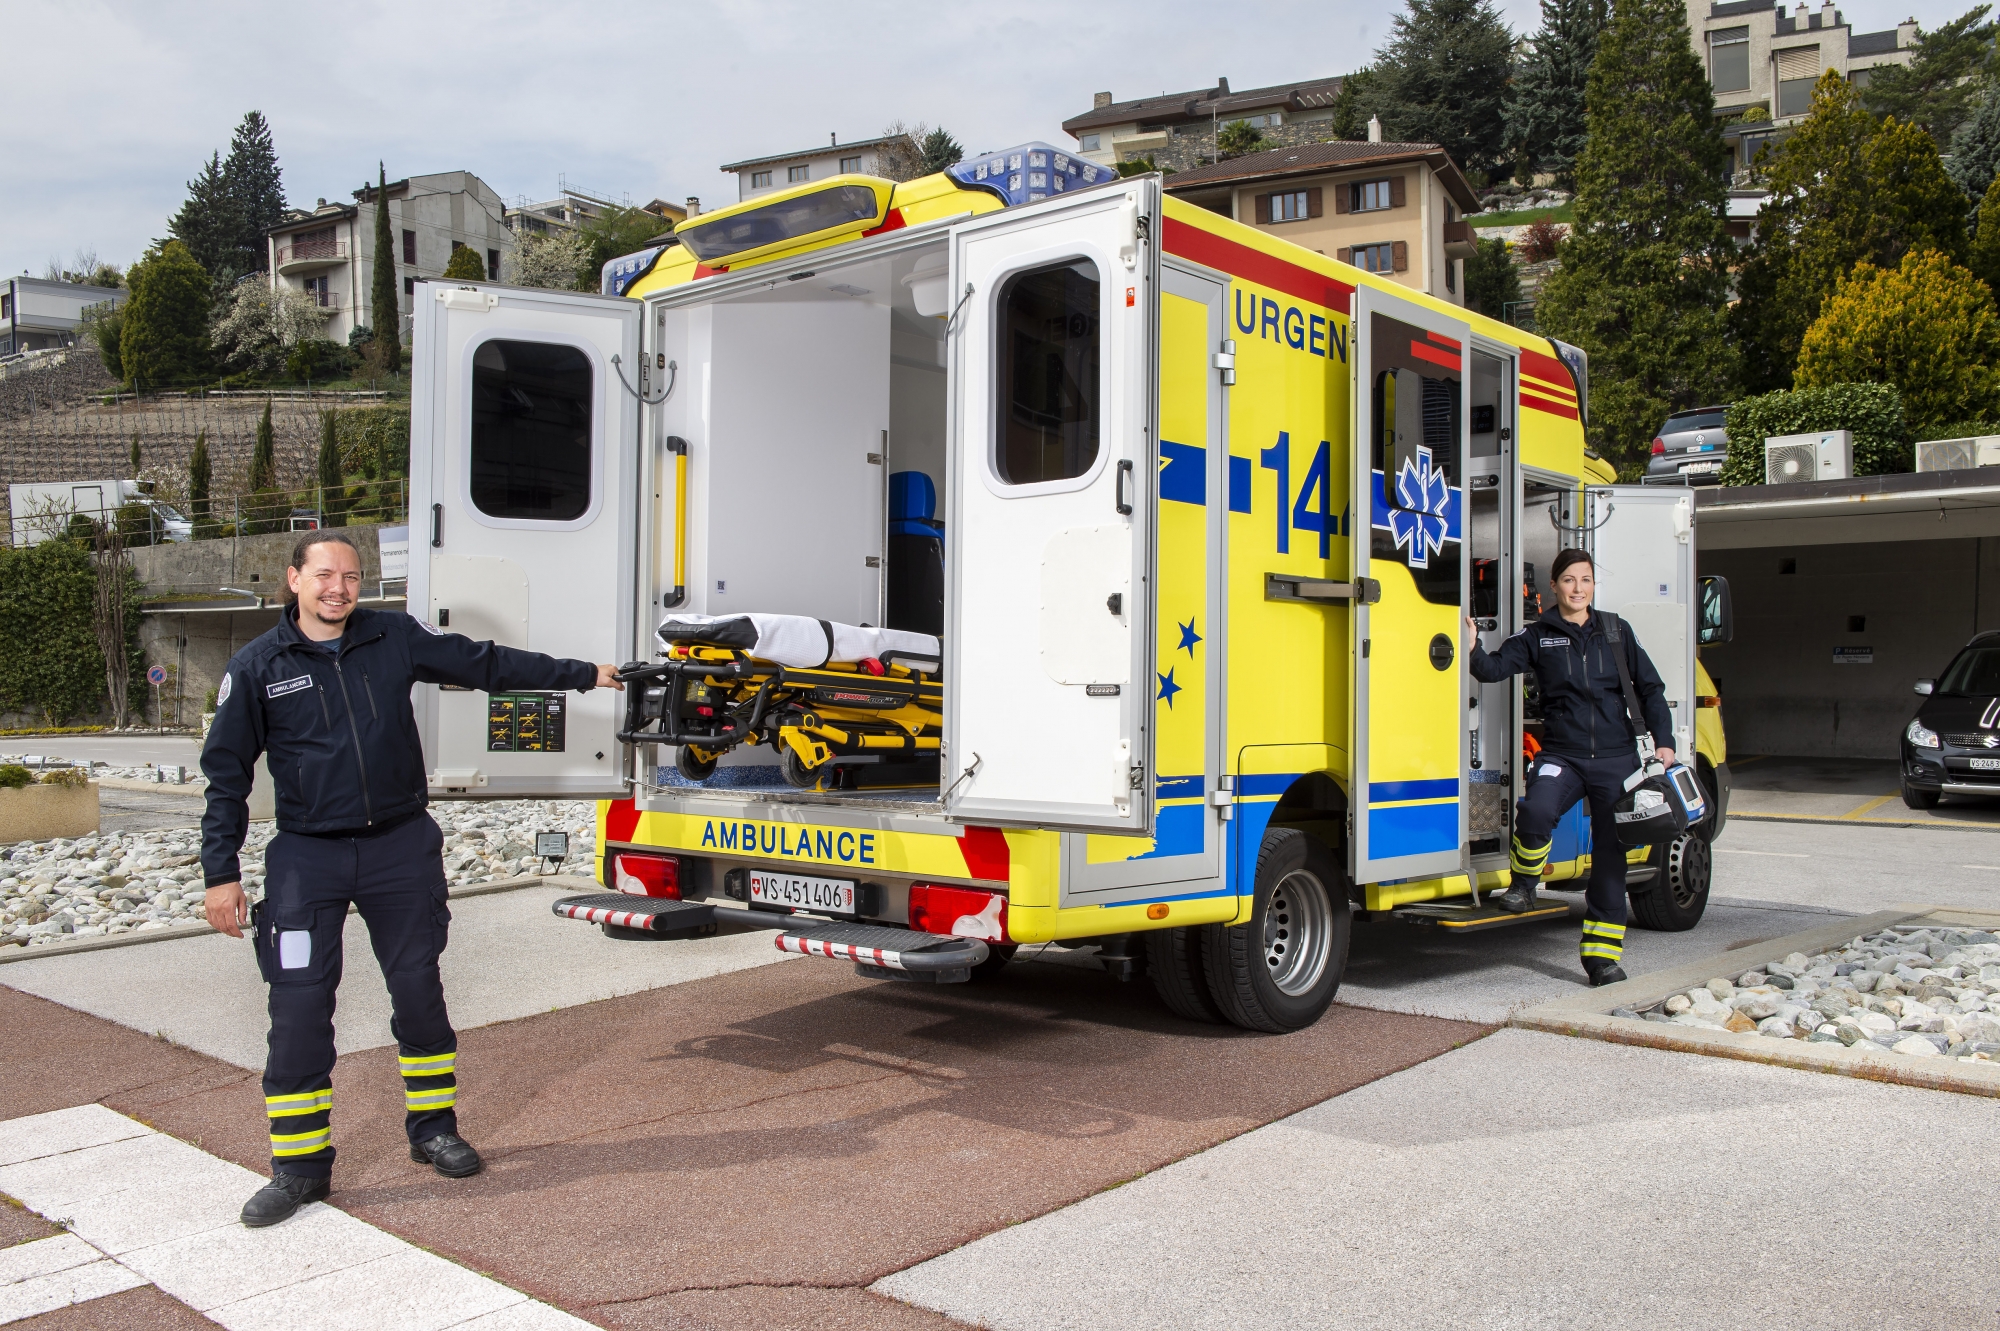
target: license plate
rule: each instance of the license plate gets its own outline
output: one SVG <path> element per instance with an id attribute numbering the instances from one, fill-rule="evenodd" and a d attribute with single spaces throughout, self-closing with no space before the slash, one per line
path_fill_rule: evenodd
<path id="1" fill-rule="evenodd" d="M 1691 463 L 1680 468 L 1685 473 L 1709 473 L 1719 471 L 1723 465 L 1720 460 Z"/>
<path id="2" fill-rule="evenodd" d="M 855 913 L 855 882 L 752 870 L 748 877 L 749 902 L 795 909 L 847 914 Z"/>
<path id="3" fill-rule="evenodd" d="M 2000 757 L 1974 757 L 1969 760 L 1970 769 L 1977 771 L 2000 771 Z"/>

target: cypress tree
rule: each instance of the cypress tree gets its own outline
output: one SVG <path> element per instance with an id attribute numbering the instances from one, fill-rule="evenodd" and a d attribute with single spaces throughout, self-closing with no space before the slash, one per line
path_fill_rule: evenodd
<path id="1" fill-rule="evenodd" d="M 1575 227 L 1559 249 L 1560 265 L 1540 293 L 1535 316 L 1540 331 L 1582 347 L 1590 356 L 1589 434 L 1599 450 L 1628 476 L 1643 468 L 1650 439 L 1666 414 L 1724 400 L 1734 380 L 1735 357 L 1723 330 L 1732 247 L 1724 225 L 1724 193 L 1729 154 L 1714 117 L 1711 86 L 1688 39 L 1684 6 L 1677 0 L 1616 0 L 1587 84 L 1587 141 L 1576 163 Z"/>
<path id="2" fill-rule="evenodd" d="M 326 521 L 331 526 L 346 525 L 342 501 L 344 497 L 344 473 L 335 412 L 327 411 L 321 414 L 321 438 L 317 461 L 317 480 L 322 493 L 322 503 Z"/>
<path id="3" fill-rule="evenodd" d="M 1407 12 L 1393 18 L 1391 36 L 1374 61 L 1367 94 L 1385 129 L 1385 137 L 1398 142 L 1436 142 L 1468 173 L 1490 173 L 1505 157 L 1504 110 L 1514 36 L 1489 0 L 1407 0 Z"/>
<path id="4" fill-rule="evenodd" d="M 1533 39 L 1533 52 L 1518 72 L 1510 88 L 1506 108 L 1506 138 L 1518 172 L 1525 179 L 1537 170 L 1550 170 L 1565 187 L 1572 185 L 1575 162 L 1586 140 L 1586 86 L 1606 16 L 1606 0 L 1541 0 L 1542 26 Z"/>
<path id="5" fill-rule="evenodd" d="M 124 307 L 119 345 L 121 364 L 131 382 L 140 388 L 156 388 L 190 384 L 205 375 L 209 360 L 208 323 L 211 297 L 209 275 L 179 240 L 168 240 L 133 266 L 128 282 L 131 294 Z"/>
<path id="6" fill-rule="evenodd" d="M 199 432 L 189 458 L 188 477 L 189 517 L 196 524 L 205 523 L 209 517 L 211 477 L 210 459 L 204 430 Z"/>
<path id="7" fill-rule="evenodd" d="M 268 396 L 258 423 L 248 477 L 249 488 L 255 492 L 276 488 L 275 435 L 272 418 L 272 402 Z"/>
<path id="8" fill-rule="evenodd" d="M 129 454 L 129 462 L 132 475 L 136 478 L 140 474 L 142 467 L 142 454 L 140 434 L 135 430 L 131 443 Z"/>
<path id="9" fill-rule="evenodd" d="M 268 271 L 267 231 L 284 221 L 287 208 L 282 189 L 282 176 L 268 123 L 258 110 L 247 112 L 233 134 L 230 151 L 221 169 L 233 203 L 239 271 Z"/>
<path id="10" fill-rule="evenodd" d="M 2000 296 L 2000 176 L 1996 176 L 1978 207 L 1976 232 L 1968 248 L 1967 267 Z"/>
<path id="11" fill-rule="evenodd" d="M 396 254 L 386 194 L 386 170 L 378 162 L 378 185 L 375 195 L 376 210 L 370 316 L 374 340 L 373 358 L 383 374 L 394 375 L 401 367 L 399 292 L 396 269 Z"/>
<path id="12" fill-rule="evenodd" d="M 1964 196 L 1945 171 L 1934 139 L 1917 124 L 1886 118 L 1863 147 L 1863 164 L 1873 204 L 1868 210 L 1869 259 L 1881 268 L 1896 268 L 1911 250 L 1936 249 L 1957 263 L 1965 257 L 1966 238 Z"/>

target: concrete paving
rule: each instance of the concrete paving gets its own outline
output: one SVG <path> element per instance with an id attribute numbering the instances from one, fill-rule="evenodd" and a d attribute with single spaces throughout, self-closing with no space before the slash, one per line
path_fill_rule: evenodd
<path id="1" fill-rule="evenodd" d="M 2000 829 L 2000 798 L 1948 795 L 1930 810 L 1909 809 L 1901 800 L 1898 760 L 1800 758 L 1768 755 L 1745 755 L 1729 760 L 1733 779 L 1730 816 L 1769 817 L 1814 822 L 1853 822 L 1920 827 Z"/>
<path id="2" fill-rule="evenodd" d="M 461 1030 L 785 960 L 764 930 L 695 940 L 611 942 L 593 926 L 553 916 L 548 904 L 574 888 L 533 887 L 452 901 L 452 937 L 443 959 L 445 990 L 455 1026 Z M 96 952 L 15 962 L 0 977 L 9 986 L 168 1040 L 243 1068 L 262 1069 L 265 1057 L 265 991 L 249 940 L 211 934 Z M 350 913 L 344 937 L 344 972 L 337 1019 L 337 1047 L 342 1054 L 389 1045 L 389 999 L 360 917 Z"/>
<path id="3" fill-rule="evenodd" d="M 155 792 L 100 784 L 100 832 L 131 833 L 198 826 L 205 806 L 205 799 L 198 794 L 179 788 L 167 787 Z"/>
<path id="4" fill-rule="evenodd" d="M 126 735 L 0 736 L 0 753 L 38 755 L 62 758 L 74 762 L 99 761 L 119 766 L 176 765 L 198 768 L 201 744 L 198 738 L 182 733 Z"/>
<path id="5" fill-rule="evenodd" d="M 874 1291 L 978 1325 L 1004 1329 L 1277 1327 L 1660 1328 L 1753 1325 L 1959 1326 L 2000 1304 L 2000 1268 L 1988 1259 L 2000 1198 L 1969 1181 L 1992 1155 L 1991 1101 L 1521 1031 L 1503 1032 L 1300 1113 L 1062 1211 L 1002 1231 L 874 1284 Z"/>
<path id="6" fill-rule="evenodd" d="M 1906 901 L 1987 909 L 2000 908 L 2000 839 L 1988 831 L 1931 825 L 1912 827 L 1732 820 L 1715 846 L 1715 896 L 1722 898 L 1810 905 L 1862 915 Z"/>

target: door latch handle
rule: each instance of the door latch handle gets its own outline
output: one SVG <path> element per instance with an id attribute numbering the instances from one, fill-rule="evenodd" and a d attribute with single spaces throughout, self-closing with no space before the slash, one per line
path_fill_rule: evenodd
<path id="1" fill-rule="evenodd" d="M 1134 512 L 1133 504 L 1127 493 L 1127 485 L 1134 475 L 1134 464 L 1129 460 L 1118 461 L 1115 488 L 1115 507 L 1118 514 L 1129 516 Z"/>
<path id="2" fill-rule="evenodd" d="M 443 518 L 443 505 L 435 502 L 432 506 L 431 540 L 430 544 L 433 549 L 441 548 L 442 542 Z"/>

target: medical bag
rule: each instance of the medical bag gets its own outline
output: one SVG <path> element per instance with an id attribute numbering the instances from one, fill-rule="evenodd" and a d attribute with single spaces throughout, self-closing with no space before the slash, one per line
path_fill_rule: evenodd
<path id="1" fill-rule="evenodd" d="M 1655 755 L 1656 743 L 1646 727 L 1625 656 L 1622 639 L 1625 625 L 1617 615 L 1600 610 L 1599 615 L 1617 667 L 1632 730 L 1635 735 L 1640 766 L 1625 780 L 1625 796 L 1613 807 L 1618 844 L 1628 849 L 1671 843 L 1707 816 L 1706 804 L 1697 777 L 1682 763 L 1666 768 Z"/>

